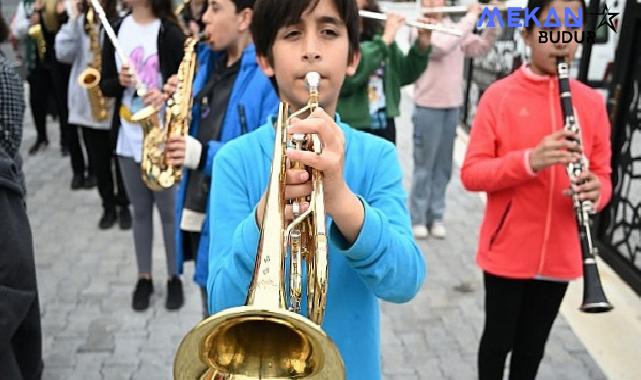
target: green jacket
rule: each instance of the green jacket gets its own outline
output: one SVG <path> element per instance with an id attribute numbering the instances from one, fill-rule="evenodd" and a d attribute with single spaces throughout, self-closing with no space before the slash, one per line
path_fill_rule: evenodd
<path id="1" fill-rule="evenodd" d="M 399 116 L 400 90 L 401 86 L 407 85 L 415 82 L 426 69 L 430 48 L 423 50 L 415 43 L 406 56 L 394 42 L 388 46 L 383 42 L 380 35 L 376 35 L 373 40 L 361 42 L 360 46 L 361 54 L 361 60 L 354 76 L 346 77 L 341 90 L 337 110 L 341 117 L 341 120 L 357 129 L 365 129 L 370 127 L 368 88 L 369 79 L 373 72 L 378 69 L 384 60 L 385 68 L 383 83 L 386 102 L 386 115 L 391 118 Z"/>

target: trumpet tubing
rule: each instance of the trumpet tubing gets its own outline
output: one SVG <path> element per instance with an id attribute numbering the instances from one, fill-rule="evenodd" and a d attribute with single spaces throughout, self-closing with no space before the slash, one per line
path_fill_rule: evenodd
<path id="1" fill-rule="evenodd" d="M 276 131 L 274 150 L 253 276 L 249 288 L 245 306 L 224 310 L 215 314 L 199 324 L 186 335 L 178 348 L 174 364 L 174 378 L 179 380 L 212 379 L 218 377 L 225 380 L 238 379 L 332 379 L 341 380 L 345 378 L 344 364 L 336 346 L 320 327 L 325 307 L 327 284 L 327 253 L 325 231 L 325 217 L 322 190 L 322 173 L 311 170 L 313 183 L 310 207 L 287 225 L 285 217 L 285 182 L 287 166 L 286 148 L 290 147 L 316 150 L 322 149 L 317 136 L 294 136 L 293 140 L 288 140 L 287 127 L 291 118 L 311 111 L 318 106 L 318 86 L 320 78 L 316 72 L 307 76 L 310 97 L 307 106 L 291 115 L 287 103 L 281 103 L 275 127 Z M 309 319 L 296 313 L 302 291 L 301 274 L 303 260 L 307 261 L 308 281 L 307 287 Z M 285 267 L 289 250 L 295 289 L 291 289 L 288 306 L 285 284 Z M 295 259 L 294 250 L 300 255 Z"/>

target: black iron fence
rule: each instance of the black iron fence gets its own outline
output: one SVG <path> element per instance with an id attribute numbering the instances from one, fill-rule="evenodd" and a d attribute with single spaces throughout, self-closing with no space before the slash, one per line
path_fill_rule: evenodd
<path id="1" fill-rule="evenodd" d="M 611 203 L 602 214 L 598 224 L 597 236 L 599 240 L 602 256 L 637 293 L 641 294 L 641 77 L 641 2 L 629 0 L 626 6 L 614 65 L 613 76 L 608 98 L 608 106 L 612 127 L 612 143 L 613 195 Z"/>

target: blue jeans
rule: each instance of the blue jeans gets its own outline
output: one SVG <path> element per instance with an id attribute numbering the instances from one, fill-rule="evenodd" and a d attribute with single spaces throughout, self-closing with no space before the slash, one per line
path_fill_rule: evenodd
<path id="1" fill-rule="evenodd" d="M 412 118 L 414 127 L 413 138 L 413 146 L 414 168 L 410 198 L 410 205 L 412 225 L 430 225 L 436 221 L 442 221 L 445 209 L 445 190 L 451 177 L 453 149 L 459 111 L 459 108 L 431 108 L 416 106 Z"/>

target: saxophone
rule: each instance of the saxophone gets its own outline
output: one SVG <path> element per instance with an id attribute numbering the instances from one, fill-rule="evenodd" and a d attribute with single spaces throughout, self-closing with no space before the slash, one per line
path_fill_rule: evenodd
<path id="1" fill-rule="evenodd" d="M 142 179 L 151 190 L 158 191 L 166 189 L 180 181 L 182 173 L 182 167 L 166 164 L 165 143 L 170 136 L 183 136 L 187 134 L 190 121 L 193 98 L 192 93 L 192 84 L 196 66 L 196 55 L 195 46 L 199 39 L 187 38 L 185 41 L 184 56 L 178 68 L 177 77 L 178 82 L 176 91 L 167 102 L 164 128 L 160 128 L 160 118 L 158 114 L 159 110 L 152 106 L 148 106 L 133 115 L 132 121 L 141 124 L 144 133 L 141 166 Z"/>
<path id="2" fill-rule="evenodd" d="M 108 119 L 109 115 L 108 110 L 108 101 L 103 95 L 99 87 L 101 63 L 101 51 L 99 33 L 94 20 L 94 10 L 90 5 L 86 13 L 86 29 L 88 33 L 93 60 L 83 72 L 78 76 L 78 84 L 87 90 L 90 105 L 93 118 L 97 121 L 102 122 Z"/>
<path id="3" fill-rule="evenodd" d="M 42 62 L 46 53 L 46 44 L 41 24 L 36 24 L 29 27 L 28 32 L 28 36 L 33 39 L 36 45 L 36 50 L 38 57 Z"/>
<path id="4" fill-rule="evenodd" d="M 39 12 L 41 17 L 41 22 L 29 27 L 28 32 L 28 36 L 36 43 L 36 50 L 39 60 L 42 61 L 45 56 L 47 48 L 42 25 L 44 23 L 47 30 L 51 33 L 57 31 L 59 27 L 59 24 L 57 20 L 57 15 L 55 12 L 56 0 L 44 0 L 44 5 L 37 1 L 37 4 L 43 5 L 34 12 Z"/>

